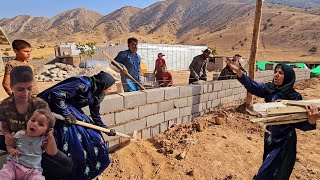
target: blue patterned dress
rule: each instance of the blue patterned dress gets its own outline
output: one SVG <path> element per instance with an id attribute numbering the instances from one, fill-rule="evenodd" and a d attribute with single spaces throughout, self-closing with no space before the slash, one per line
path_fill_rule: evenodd
<path id="1" fill-rule="evenodd" d="M 55 135 L 58 148 L 72 158 L 74 166 L 71 177 L 65 177 L 65 179 L 80 180 L 92 179 L 99 175 L 106 169 L 110 162 L 108 150 L 100 132 L 98 131 L 77 125 L 66 125 L 61 121 L 57 121 L 55 127 Z M 65 117 L 71 114 L 75 116 L 78 120 L 97 125 L 101 127 L 107 127 L 101 120 L 99 111 L 100 109 L 100 103 L 93 95 L 92 89 L 93 88 L 91 77 L 73 77 L 59 83 L 56 85 L 44 91 L 38 95 L 40 97 L 47 101 L 53 113 L 54 112 L 62 115 Z M 89 106 L 92 118 L 92 122 L 89 118 L 81 109 L 86 106 Z"/>

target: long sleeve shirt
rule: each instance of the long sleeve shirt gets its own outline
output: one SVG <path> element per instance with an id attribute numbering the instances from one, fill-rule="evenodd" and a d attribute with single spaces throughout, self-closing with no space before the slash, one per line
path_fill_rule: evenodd
<path id="1" fill-rule="evenodd" d="M 72 114 L 81 120 L 81 115 L 77 114 L 77 112 L 72 112 L 71 106 L 75 108 L 80 112 L 82 112 L 81 108 L 86 107 L 84 106 L 89 106 L 91 117 L 95 124 L 101 127 L 106 127 L 106 125 L 102 122 L 100 114 L 100 104 L 94 97 L 92 91 L 91 93 L 92 85 L 90 81 L 90 78 L 86 77 L 73 77 L 61 82 L 58 84 L 46 90 L 38 95 L 40 97 L 47 101 L 52 111 L 62 115 L 66 117 Z"/>
<path id="2" fill-rule="evenodd" d="M 140 77 L 140 70 L 141 70 L 140 66 L 141 58 L 137 53 L 133 54 L 130 50 L 125 50 L 127 51 L 123 51 L 119 52 L 115 59 L 116 62 L 120 63 L 120 65 L 125 66 L 127 69 L 129 74 L 135 78 L 138 82 L 141 82 Z M 126 82 L 127 76 L 121 72 L 121 74 L 120 72 L 122 82 Z"/>
<path id="3" fill-rule="evenodd" d="M 195 78 L 198 78 L 202 76 L 206 77 L 207 76 L 206 72 L 207 66 L 207 59 L 204 58 L 203 55 L 199 55 L 195 57 L 194 57 L 192 62 L 189 67 L 190 71 L 190 75 Z"/>

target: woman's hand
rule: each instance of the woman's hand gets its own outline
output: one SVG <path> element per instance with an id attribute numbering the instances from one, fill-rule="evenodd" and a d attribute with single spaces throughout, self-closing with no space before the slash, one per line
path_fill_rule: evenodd
<path id="1" fill-rule="evenodd" d="M 15 143 L 14 134 L 16 133 L 13 132 L 11 133 L 9 133 L 5 135 L 5 143 L 7 146 L 14 147 Z"/>
<path id="2" fill-rule="evenodd" d="M 240 66 L 238 62 L 237 61 L 233 61 L 229 59 L 227 59 L 226 62 L 230 69 L 235 73 L 236 73 L 239 78 L 241 78 L 243 74 L 243 71 L 242 71 Z"/>
<path id="3" fill-rule="evenodd" d="M 317 105 L 313 103 L 314 104 L 308 105 L 307 104 L 306 108 L 308 116 L 308 121 L 311 125 L 315 125 L 317 120 L 318 120 L 319 116 L 319 113 Z"/>

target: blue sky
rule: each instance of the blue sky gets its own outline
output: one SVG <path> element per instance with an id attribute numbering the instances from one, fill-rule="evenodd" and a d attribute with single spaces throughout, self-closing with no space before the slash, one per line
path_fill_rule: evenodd
<path id="1" fill-rule="evenodd" d="M 84 8 L 88 10 L 92 10 L 97 12 L 103 15 L 105 15 L 111 12 L 124 6 L 133 6 L 143 8 L 148 6 L 160 0 L 50 0 L 52 1 L 46 0 L 0 0 L 0 18 L 10 18 L 14 17 L 18 15 L 30 15 L 36 17 L 43 16 L 41 17 L 46 17 L 50 18 L 62 12 L 73 9 L 78 8 Z"/>

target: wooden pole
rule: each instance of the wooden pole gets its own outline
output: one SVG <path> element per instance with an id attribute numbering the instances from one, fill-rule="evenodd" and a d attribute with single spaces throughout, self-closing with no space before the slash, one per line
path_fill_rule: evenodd
<path id="1" fill-rule="evenodd" d="M 260 25 L 261 21 L 262 9 L 263 0 L 256 0 L 256 5 L 255 18 L 253 31 L 253 35 L 251 49 L 249 63 L 249 75 L 250 79 L 254 79 L 255 75 L 256 57 L 258 47 L 259 37 Z M 248 106 L 252 106 L 253 102 L 253 98 L 251 93 L 250 95 L 249 91 L 247 94 L 246 105 Z"/>

